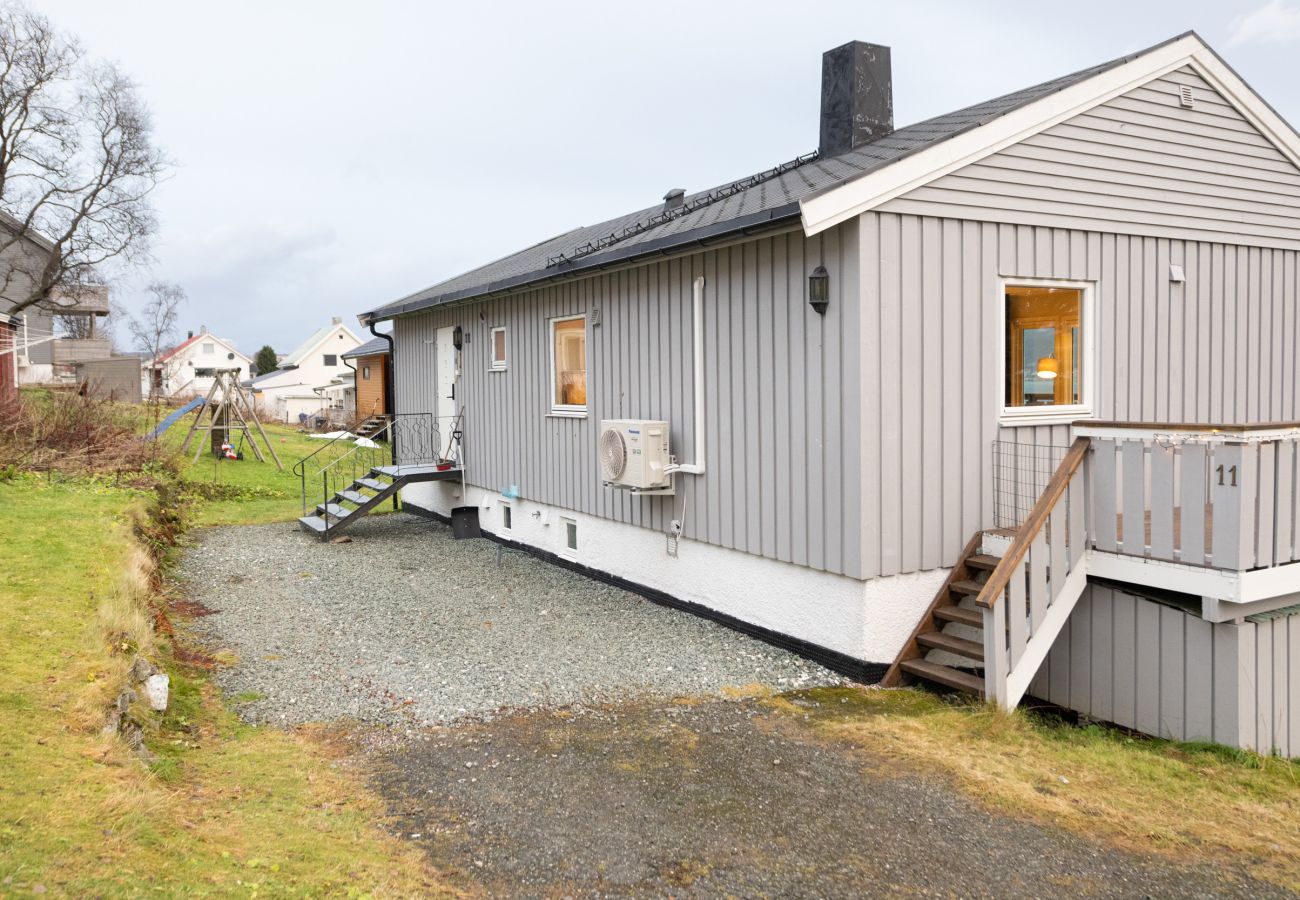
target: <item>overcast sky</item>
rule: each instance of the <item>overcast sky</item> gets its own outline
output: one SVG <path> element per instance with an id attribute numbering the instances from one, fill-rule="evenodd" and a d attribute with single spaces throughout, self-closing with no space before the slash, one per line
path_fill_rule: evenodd
<path id="1" fill-rule="evenodd" d="M 1148 46 L 1194 28 L 1289 121 L 1300 122 L 1300 0 L 1044 3 L 801 2 L 505 3 L 357 2 L 46 0 L 35 5 L 99 56 L 115 60 L 135 79 L 154 115 L 158 141 L 178 163 L 173 176 L 155 195 L 162 223 L 152 269 L 121 279 L 114 294 L 130 309 L 151 277 L 177 281 L 189 294 L 180 330 L 206 325 L 250 353 L 266 342 L 285 353 L 334 314 L 358 330 L 356 314 L 558 233 L 653 204 L 672 186 L 698 191 L 816 149 L 821 52 L 855 38 L 892 46 L 896 126 L 908 124 Z"/>

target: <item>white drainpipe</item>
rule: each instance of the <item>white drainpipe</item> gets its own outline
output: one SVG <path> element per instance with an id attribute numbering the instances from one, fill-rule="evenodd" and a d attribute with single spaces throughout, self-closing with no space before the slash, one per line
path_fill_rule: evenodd
<path id="1" fill-rule="evenodd" d="M 702 475 L 705 471 L 706 447 L 705 424 L 705 381 L 704 338 L 704 294 L 705 278 L 701 276 L 694 279 L 693 286 L 693 324 L 694 436 L 694 443 L 697 462 L 668 467 L 667 471 L 687 474 Z"/>

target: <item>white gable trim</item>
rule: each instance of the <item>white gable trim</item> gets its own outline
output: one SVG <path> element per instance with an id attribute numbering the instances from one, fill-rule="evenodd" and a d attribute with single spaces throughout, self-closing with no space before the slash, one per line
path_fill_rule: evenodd
<path id="1" fill-rule="evenodd" d="M 219 347 L 224 348 L 226 352 L 232 352 L 240 359 L 250 364 L 252 363 L 252 358 L 246 355 L 231 343 L 211 333 L 204 333 L 195 336 L 194 341 L 164 360 L 164 364 L 170 364 L 175 360 L 201 356 L 201 346 L 204 341 L 211 341 Z"/>
<path id="2" fill-rule="evenodd" d="M 1138 58 L 1038 100 L 976 128 L 904 158 L 877 171 L 801 200 L 802 222 L 806 235 L 816 234 L 1010 146 L 1186 65 L 1191 67 L 1237 109 L 1294 164 L 1300 167 L 1300 137 L 1196 35 L 1190 34 L 1148 52 Z"/>
<path id="3" fill-rule="evenodd" d="M 299 365 L 301 361 L 313 355 L 341 330 L 345 334 L 353 340 L 357 342 L 356 346 L 360 346 L 362 342 L 344 323 L 339 323 L 331 328 L 318 342 L 297 355 L 296 359 L 290 358 L 285 360 L 285 364 Z M 338 351 L 340 356 L 347 351 Z"/>

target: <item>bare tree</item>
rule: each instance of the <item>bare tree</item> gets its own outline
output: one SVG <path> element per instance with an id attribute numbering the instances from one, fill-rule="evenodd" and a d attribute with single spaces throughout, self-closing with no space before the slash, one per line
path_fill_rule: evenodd
<path id="1" fill-rule="evenodd" d="M 40 303 L 55 310 L 76 295 L 75 287 L 96 280 L 98 268 L 112 260 L 136 261 L 146 256 L 156 222 L 149 196 L 166 171 L 167 161 L 154 145 L 150 117 L 137 95 L 136 86 L 112 64 L 88 60 L 76 40 L 56 31 L 48 19 L 18 4 L 0 0 L 0 215 L 0 293 L 11 302 L 10 313 Z"/>
<path id="2" fill-rule="evenodd" d="M 136 342 L 137 348 L 149 354 L 150 370 L 150 384 L 149 397 L 151 401 L 157 400 L 161 386 L 161 371 L 157 368 L 158 358 L 169 345 L 175 329 L 180 307 L 187 297 L 184 291 L 178 284 L 154 280 L 146 289 L 150 297 L 139 316 L 129 316 L 128 329 Z"/>

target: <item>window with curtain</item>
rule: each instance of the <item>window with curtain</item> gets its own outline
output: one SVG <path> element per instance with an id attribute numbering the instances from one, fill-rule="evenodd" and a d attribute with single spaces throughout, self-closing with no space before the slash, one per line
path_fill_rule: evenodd
<path id="1" fill-rule="evenodd" d="M 561 413 L 585 413 L 587 400 L 586 325 L 585 316 L 552 320 L 551 328 L 552 340 L 553 411 Z"/>

